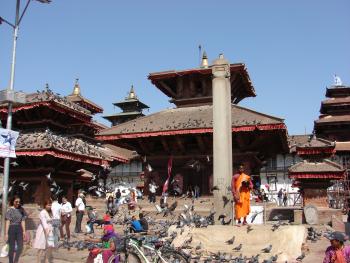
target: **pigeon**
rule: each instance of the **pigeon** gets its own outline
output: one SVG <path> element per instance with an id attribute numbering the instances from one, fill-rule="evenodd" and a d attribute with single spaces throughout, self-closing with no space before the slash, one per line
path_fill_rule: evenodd
<path id="1" fill-rule="evenodd" d="M 24 191 L 26 191 L 29 184 L 30 183 L 20 182 L 19 185 L 22 189 Z"/>
<path id="2" fill-rule="evenodd" d="M 225 209 L 225 207 L 229 202 L 230 201 L 226 196 L 222 196 L 223 204 L 224 202 L 223 206 Z"/>
<path id="3" fill-rule="evenodd" d="M 240 251 L 242 248 L 242 244 L 240 244 L 236 247 L 232 249 L 235 251 Z"/>
<path id="4" fill-rule="evenodd" d="M 247 233 L 248 233 L 254 229 L 249 225 L 247 227 Z"/>
<path id="5" fill-rule="evenodd" d="M 251 215 L 251 223 L 253 223 L 256 218 L 258 214 L 262 213 L 264 211 L 262 211 L 258 212 L 253 213 L 252 217 Z"/>
<path id="6" fill-rule="evenodd" d="M 283 216 L 280 214 L 275 215 L 272 219 L 273 220 L 281 220 Z"/>
<path id="7" fill-rule="evenodd" d="M 181 228 L 180 233 L 181 236 L 184 232 L 184 228 Z"/>
<path id="8" fill-rule="evenodd" d="M 233 236 L 233 237 L 225 242 L 226 243 L 230 245 L 232 245 L 233 244 L 235 240 L 235 236 Z"/>
<path id="9" fill-rule="evenodd" d="M 202 243 L 200 242 L 195 248 L 195 250 L 200 250 L 202 247 Z"/>
<path id="10" fill-rule="evenodd" d="M 276 255 L 272 256 L 271 255 L 271 259 L 273 262 L 277 261 L 278 257 L 277 253 Z"/>
<path id="11" fill-rule="evenodd" d="M 49 182 L 53 181 L 52 180 L 51 177 L 51 173 L 47 174 L 46 176 Z"/>
<path id="12" fill-rule="evenodd" d="M 211 189 L 211 191 L 220 190 L 218 186 L 213 186 Z"/>
<path id="13" fill-rule="evenodd" d="M 58 188 L 58 186 L 56 182 L 54 181 L 52 181 L 51 184 L 51 186 L 55 187 L 53 188 Z"/>
<path id="14" fill-rule="evenodd" d="M 265 253 L 269 253 L 271 251 L 272 247 L 271 243 L 270 245 L 265 248 L 264 247 L 261 251 Z"/>
<path id="15" fill-rule="evenodd" d="M 297 261 L 301 262 L 304 258 L 305 257 L 305 253 L 303 251 L 302 254 L 296 258 L 296 262 Z"/>
<path id="16" fill-rule="evenodd" d="M 220 216 L 219 214 L 218 220 L 222 220 L 227 217 L 226 216 L 225 214 L 221 214 Z"/>
<path id="17" fill-rule="evenodd" d="M 272 229 L 271 229 L 273 232 L 279 228 L 281 224 L 280 225 L 280 221 L 277 223 L 272 225 Z"/>
<path id="18" fill-rule="evenodd" d="M 16 167 L 20 165 L 18 163 L 14 161 L 15 162 L 11 162 L 11 165 L 14 167 Z"/>
<path id="19" fill-rule="evenodd" d="M 259 263 L 259 258 L 260 254 L 255 255 L 257 256 L 252 256 L 249 262 L 252 263 Z"/>
<path id="20" fill-rule="evenodd" d="M 170 208 L 169 206 L 169 211 L 173 212 L 176 208 L 178 203 L 176 200 L 173 204 L 171 204 Z"/>

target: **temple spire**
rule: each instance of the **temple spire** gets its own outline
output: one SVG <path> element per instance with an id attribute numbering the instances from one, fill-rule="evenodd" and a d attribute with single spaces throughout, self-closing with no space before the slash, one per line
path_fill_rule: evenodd
<path id="1" fill-rule="evenodd" d="M 77 96 L 81 95 L 80 84 L 79 86 L 79 81 L 78 77 L 75 81 L 75 83 L 72 95 L 76 95 Z"/>
<path id="2" fill-rule="evenodd" d="M 137 97 L 134 91 L 134 88 L 132 84 L 131 87 L 128 97 L 126 98 L 129 99 L 137 99 Z"/>
<path id="3" fill-rule="evenodd" d="M 334 85 L 337 86 L 342 86 L 342 81 L 340 77 L 335 74 L 334 75 Z"/>
<path id="4" fill-rule="evenodd" d="M 200 67 L 203 68 L 208 68 L 208 58 L 206 53 L 204 50 L 202 58 L 201 65 Z"/>

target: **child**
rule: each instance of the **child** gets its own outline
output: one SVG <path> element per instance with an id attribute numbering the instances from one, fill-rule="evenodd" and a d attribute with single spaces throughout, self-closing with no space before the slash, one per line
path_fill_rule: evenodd
<path id="1" fill-rule="evenodd" d="M 97 213 L 97 211 L 92 207 L 88 207 L 88 213 L 87 230 L 87 234 L 91 234 L 95 232 L 94 231 L 93 225 L 96 221 L 98 216 Z"/>

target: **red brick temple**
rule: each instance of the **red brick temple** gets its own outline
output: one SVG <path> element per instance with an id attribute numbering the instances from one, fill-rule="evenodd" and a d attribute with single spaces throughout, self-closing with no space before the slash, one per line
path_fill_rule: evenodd
<path id="1" fill-rule="evenodd" d="M 159 185 L 163 184 L 167 176 L 167 165 L 169 158 L 172 158 L 172 175 L 182 182 L 184 192 L 191 186 L 199 185 L 202 194 L 210 194 L 212 183 L 213 164 L 212 160 L 213 146 L 212 71 L 210 66 L 206 68 L 196 68 L 178 71 L 174 70 L 154 73 L 149 74 L 148 78 L 158 89 L 169 97 L 176 107 L 158 112 L 123 123 L 99 132 L 97 138 L 106 142 L 137 151 L 152 168 L 145 170 L 146 181 L 153 177 Z M 233 166 L 238 166 L 239 163 L 245 163 L 247 172 L 253 175 L 258 175 L 263 160 L 268 157 L 278 152 L 288 152 L 287 134 L 286 127 L 282 119 L 254 111 L 237 105 L 243 98 L 256 96 L 246 68 L 244 64 L 239 63 L 230 65 L 231 80 L 232 122 L 232 132 Z"/>
<path id="2" fill-rule="evenodd" d="M 327 188 L 334 184 L 333 180 L 342 180 L 345 176 L 345 171 L 342 166 L 328 159 L 335 154 L 335 147 L 336 143 L 323 139 L 317 138 L 314 134 L 306 143 L 296 146 L 296 152 L 303 160 L 289 168 L 289 177 L 294 180 L 294 185 L 299 187 L 301 191 L 303 200 L 303 206 L 312 204 L 318 207 L 327 207 L 329 206 L 327 198 Z"/>
<path id="3" fill-rule="evenodd" d="M 129 158 L 118 152 L 116 148 L 110 149 L 102 145 L 93 137 L 96 133 L 106 127 L 92 120 L 94 114 L 102 111 L 101 107 L 84 98 L 80 93 L 80 87 L 76 82 L 73 94 L 65 98 L 54 93 L 46 86 L 46 90 L 26 95 L 26 104 L 14 105 L 13 110 L 13 129 L 20 132 L 16 147 L 17 158 L 11 160 L 16 163 L 10 167 L 10 181 L 15 180 L 29 182 L 29 186 L 24 197 L 26 203 L 36 202 L 40 204 L 50 195 L 46 175 L 51 172 L 51 177 L 64 189 L 64 193 L 71 199 L 75 196 L 75 185 L 82 184 L 91 180 L 91 173 L 96 173 L 113 163 L 127 162 Z M 5 124 L 7 116 L 7 105 L 2 105 L 0 109 L 2 123 Z M 91 172 L 89 177 L 89 173 L 81 173 L 85 170 Z"/>

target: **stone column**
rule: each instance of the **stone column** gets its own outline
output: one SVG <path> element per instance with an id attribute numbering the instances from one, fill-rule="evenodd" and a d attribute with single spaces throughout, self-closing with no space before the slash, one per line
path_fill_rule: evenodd
<path id="1" fill-rule="evenodd" d="M 226 222 L 232 215 L 232 204 L 230 201 L 224 208 L 223 197 L 224 196 L 231 200 L 232 196 L 231 192 L 229 188 L 231 184 L 232 172 L 232 132 L 231 109 L 231 95 L 230 72 L 230 66 L 228 61 L 224 59 L 223 54 L 220 54 L 219 58 L 213 62 L 212 70 L 213 78 L 212 82 L 213 102 L 213 167 L 213 185 L 218 187 L 219 190 L 213 190 L 214 198 L 214 203 L 216 211 L 217 211 L 216 218 L 221 214 L 225 213 L 227 216 Z"/>

